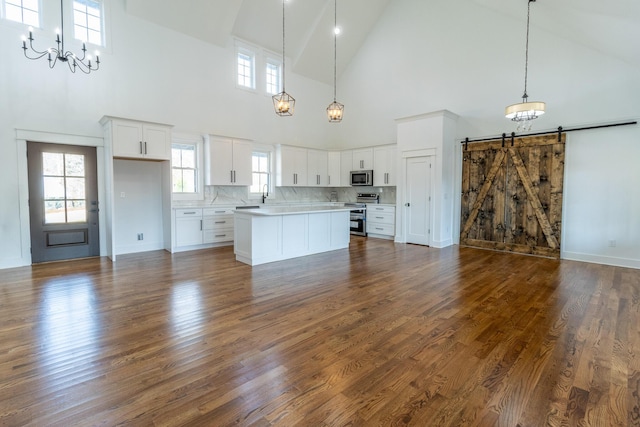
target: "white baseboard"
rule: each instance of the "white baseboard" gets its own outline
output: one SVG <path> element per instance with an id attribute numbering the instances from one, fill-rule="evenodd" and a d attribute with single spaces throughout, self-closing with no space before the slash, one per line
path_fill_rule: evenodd
<path id="1" fill-rule="evenodd" d="M 640 260 L 611 257 L 589 254 L 563 251 L 561 255 L 562 259 L 586 262 L 609 265 L 629 268 L 640 269 Z"/>

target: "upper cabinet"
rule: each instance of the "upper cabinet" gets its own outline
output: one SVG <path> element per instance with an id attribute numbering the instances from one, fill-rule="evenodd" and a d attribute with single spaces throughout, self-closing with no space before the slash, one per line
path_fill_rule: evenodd
<path id="1" fill-rule="evenodd" d="M 242 140 L 213 136 L 207 136 L 205 139 L 205 185 L 225 185 L 250 186 L 252 182 L 252 172 L 251 165 L 253 148 L 251 142 L 247 140 Z"/>
<path id="2" fill-rule="evenodd" d="M 346 150 L 341 152 L 341 177 L 340 175 L 341 182 L 341 186 L 346 187 L 351 187 L 351 177 L 350 173 L 353 169 L 353 154 L 352 150 Z"/>
<path id="3" fill-rule="evenodd" d="M 352 150 L 353 157 L 352 162 L 352 170 L 371 170 L 374 168 L 373 161 L 373 148 L 364 148 L 362 149 L 356 149 Z"/>
<path id="4" fill-rule="evenodd" d="M 342 182 L 341 179 L 341 151 L 330 151 L 327 153 L 328 161 L 327 173 L 328 179 L 328 186 L 333 187 L 340 187 Z"/>
<path id="5" fill-rule="evenodd" d="M 391 145 L 389 146 L 381 146 L 373 148 L 374 164 L 373 171 L 374 169 L 374 186 L 396 186 L 396 154 L 397 150 L 396 145 Z"/>
<path id="6" fill-rule="evenodd" d="M 277 150 L 277 163 L 276 186 L 307 186 L 308 169 L 307 162 L 308 150 L 304 148 L 288 146 L 279 146 Z"/>
<path id="7" fill-rule="evenodd" d="M 162 124 L 124 119 L 106 116 L 100 122 L 103 126 L 105 130 L 105 134 L 110 141 L 112 149 L 112 156 L 118 158 L 126 158 L 156 160 L 170 160 L 171 156 L 171 126 Z"/>
<path id="8" fill-rule="evenodd" d="M 328 155 L 327 151 L 320 150 L 308 149 L 307 152 L 307 185 L 311 187 L 318 186 L 325 187 L 329 185 L 328 172 Z"/>

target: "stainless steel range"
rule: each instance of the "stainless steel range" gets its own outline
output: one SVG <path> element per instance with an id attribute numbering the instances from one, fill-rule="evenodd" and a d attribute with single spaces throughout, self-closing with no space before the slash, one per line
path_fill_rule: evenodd
<path id="1" fill-rule="evenodd" d="M 345 206 L 351 208 L 350 213 L 350 232 L 355 235 L 366 236 L 366 203 L 379 203 L 379 194 L 358 193 L 357 198 L 355 203 L 345 203 Z"/>

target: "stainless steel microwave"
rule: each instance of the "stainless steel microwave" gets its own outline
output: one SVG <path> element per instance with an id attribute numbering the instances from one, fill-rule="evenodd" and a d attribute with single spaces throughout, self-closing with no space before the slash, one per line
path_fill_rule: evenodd
<path id="1" fill-rule="evenodd" d="M 350 171 L 351 182 L 351 186 L 373 186 L 373 170 L 362 170 L 358 171 Z"/>

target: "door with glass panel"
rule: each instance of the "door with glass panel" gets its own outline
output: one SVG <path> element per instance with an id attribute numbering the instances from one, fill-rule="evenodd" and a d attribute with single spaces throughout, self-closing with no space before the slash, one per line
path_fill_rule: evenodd
<path id="1" fill-rule="evenodd" d="M 34 263 L 95 256 L 99 256 L 99 237 L 96 156 L 96 147 L 90 147 L 28 142 L 27 147 L 29 182 L 29 201 L 32 261 Z"/>

